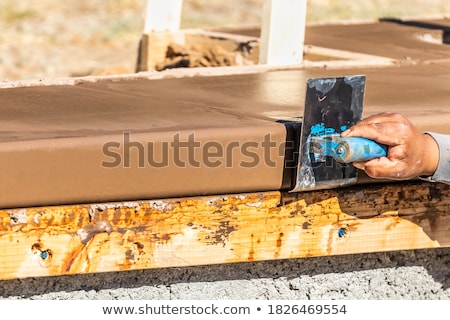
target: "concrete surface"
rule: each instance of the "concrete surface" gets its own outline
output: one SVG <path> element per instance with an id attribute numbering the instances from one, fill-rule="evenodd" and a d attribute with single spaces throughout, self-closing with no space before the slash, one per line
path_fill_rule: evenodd
<path id="1" fill-rule="evenodd" d="M 284 152 L 278 153 L 286 140 L 286 127 L 278 122 L 287 118 L 299 118 L 303 113 L 306 82 L 308 78 L 363 74 L 367 77 L 364 111 L 365 115 L 388 111 L 403 113 L 421 130 L 450 134 L 450 111 L 448 107 L 448 74 L 450 59 L 432 63 L 381 67 L 282 70 L 225 76 L 170 78 L 155 80 L 132 80 L 102 81 L 74 85 L 38 86 L 1 89 L 2 101 L 2 117 L 0 121 L 0 167 L 11 168 L 0 172 L 0 180 L 10 182 L 0 185 L 0 208 L 10 208 L 64 204 L 168 198 L 190 196 L 279 190 L 283 185 L 283 171 Z M 163 167 L 115 165 L 112 169 L 101 164 L 113 160 L 105 152 L 105 146 L 113 142 L 125 147 L 124 132 L 133 134 L 131 140 L 145 147 L 150 140 L 156 144 L 154 160 L 162 159 L 160 144 L 174 141 L 174 136 L 185 142 L 191 133 L 200 147 L 213 140 L 226 148 L 234 143 L 242 145 L 247 141 L 261 142 L 268 133 L 275 147 L 271 151 L 271 158 L 277 166 L 269 166 L 262 160 L 250 169 L 239 166 L 226 167 L 225 163 L 215 168 L 205 164 L 181 166 L 170 162 Z M 233 161 L 249 161 L 246 154 L 234 156 Z M 196 159 L 206 159 L 201 147 L 199 153 Z M 258 148 L 259 159 L 263 159 L 264 148 Z"/>
<path id="2" fill-rule="evenodd" d="M 132 271 L 114 273 L 92 274 L 57 277 L 33 278 L 0 281 L 0 299 L 83 299 L 130 300 L 139 299 L 158 300 L 177 299 L 190 300 L 267 299 L 271 300 L 280 299 L 358 299 L 450 299 L 450 248 L 429 250 L 419 250 L 298 259 L 178 268 Z"/>
<path id="3" fill-rule="evenodd" d="M 375 253 L 329 257 L 325 257 L 193 267 L 147 270 L 112 273 L 7 280 L 0 282 L 0 299 L 7 299 L 450 299 L 450 247 L 441 249 Z M 375 70 L 370 71 L 383 73 L 383 77 L 368 85 L 367 111 L 372 112 L 384 111 L 388 105 L 396 111 L 406 112 L 425 127 L 431 123 L 436 124 L 436 113 L 448 110 L 448 88 L 442 85 L 448 83 L 448 49 L 442 44 L 420 42 L 418 37 L 407 37 L 407 45 L 403 49 L 409 53 L 403 57 L 403 51 L 392 50 L 393 42 L 382 53 L 395 53 L 395 58 L 402 56 L 403 60 L 398 63 L 398 67 L 413 67 L 410 75 L 401 69 Z M 419 83 L 433 86 L 434 90 L 423 95 L 414 96 L 418 91 L 410 86 L 414 73 L 421 77 L 423 69 L 435 68 L 441 71 L 440 77 L 432 76 Z M 282 95 L 283 89 L 289 82 L 272 79 L 271 84 L 280 91 L 270 90 Z M 393 89 L 385 84 L 403 79 L 405 85 Z M 448 131 L 448 120 L 437 121 L 440 129 Z M 432 48 L 436 50 L 431 57 L 428 50 L 412 50 L 420 44 L 427 49 Z M 375 103 L 374 93 L 383 94 L 384 103 Z M 432 114 L 423 114 L 423 106 L 431 104 Z M 369 87 L 373 85 L 384 86 L 385 90 L 376 90 Z M 434 81 L 441 86 L 439 91 L 430 81 Z M 408 35 L 410 27 L 401 26 Z M 440 104 L 436 104 L 435 98 L 441 96 Z M 348 41 L 333 41 L 342 44 L 348 44 Z M 333 71 L 317 70 L 318 74 Z M 274 95 L 266 95 L 264 102 Z M 259 89 L 266 93 L 267 86 Z M 406 89 L 408 102 L 404 102 Z M 345 33 L 341 30 L 340 35 L 345 37 Z M 338 36 L 333 32 L 333 40 Z M 434 95 L 438 91 L 443 95 Z M 223 91 L 223 86 L 216 90 Z"/>

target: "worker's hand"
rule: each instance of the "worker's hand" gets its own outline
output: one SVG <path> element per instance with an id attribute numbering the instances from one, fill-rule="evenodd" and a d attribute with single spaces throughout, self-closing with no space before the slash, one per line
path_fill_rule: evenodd
<path id="1" fill-rule="evenodd" d="M 353 163 L 356 167 L 366 172 L 369 177 L 376 178 L 383 178 L 399 180 L 409 179 L 421 176 L 429 176 L 433 174 L 437 167 L 439 159 L 439 149 L 437 144 L 433 138 L 427 134 L 420 133 L 409 120 L 402 115 L 391 113 L 384 113 L 371 116 L 359 122 L 341 134 L 342 137 L 362 137 L 367 138 L 388 146 L 387 156 L 363 162 Z"/>

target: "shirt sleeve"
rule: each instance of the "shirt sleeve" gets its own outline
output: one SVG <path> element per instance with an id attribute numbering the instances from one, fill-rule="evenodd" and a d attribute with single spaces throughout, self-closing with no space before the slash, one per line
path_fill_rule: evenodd
<path id="1" fill-rule="evenodd" d="M 437 142 L 439 149 L 439 161 L 438 166 L 436 170 L 432 176 L 428 177 L 420 177 L 421 179 L 436 182 L 440 182 L 450 184 L 450 135 L 447 135 L 430 132 L 425 132 L 428 134 Z"/>

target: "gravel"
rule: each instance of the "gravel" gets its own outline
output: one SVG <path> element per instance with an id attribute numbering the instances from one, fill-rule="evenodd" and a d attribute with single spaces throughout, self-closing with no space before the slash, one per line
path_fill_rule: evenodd
<path id="1" fill-rule="evenodd" d="M 360 254 L 337 256 L 214 265 L 130 271 L 119 272 L 8 280 L 0 282 L 0 299 L 22 299 L 129 300 L 251 300 L 255 299 L 276 300 L 295 300 L 350 299 L 354 300 L 413 299 L 429 300 L 450 299 L 450 248 Z"/>

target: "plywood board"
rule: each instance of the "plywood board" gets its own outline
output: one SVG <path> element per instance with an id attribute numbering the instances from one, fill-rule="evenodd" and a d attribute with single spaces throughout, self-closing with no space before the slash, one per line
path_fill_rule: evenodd
<path id="1" fill-rule="evenodd" d="M 0 211 L 0 279 L 46 276 L 126 270 L 226 263 L 399 250 L 450 246 L 450 186 L 417 181 L 407 183 L 370 185 L 334 190 L 299 193 L 268 192 L 112 203 L 26 208 Z"/>

